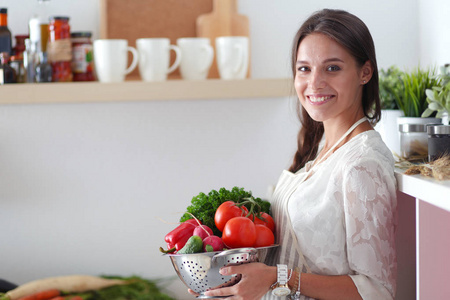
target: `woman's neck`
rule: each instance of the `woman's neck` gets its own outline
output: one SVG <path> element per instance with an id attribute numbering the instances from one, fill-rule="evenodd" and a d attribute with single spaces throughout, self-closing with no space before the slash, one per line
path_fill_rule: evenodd
<path id="1" fill-rule="evenodd" d="M 323 147 L 315 160 L 317 161 L 321 159 L 327 159 L 324 157 L 327 153 L 355 123 L 359 120 L 365 116 L 363 115 L 354 116 L 354 118 L 345 120 L 340 122 L 326 121 L 324 123 L 324 132 L 325 142 Z M 353 129 L 333 150 L 329 155 L 341 147 L 350 140 L 357 135 L 363 132 L 374 129 L 368 121 L 364 121 Z"/>

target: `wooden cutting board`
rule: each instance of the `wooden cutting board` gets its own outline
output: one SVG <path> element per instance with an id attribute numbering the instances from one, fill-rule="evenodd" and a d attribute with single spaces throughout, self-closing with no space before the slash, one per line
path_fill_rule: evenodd
<path id="1" fill-rule="evenodd" d="M 196 23 L 197 36 L 202 37 L 206 37 L 211 39 L 211 43 L 215 51 L 215 38 L 221 36 L 245 36 L 249 37 L 249 21 L 247 16 L 242 15 L 237 13 L 237 0 L 213 0 L 213 8 L 212 12 L 198 16 Z M 207 78 L 219 78 L 219 75 L 217 67 L 216 60 L 214 60 Z M 249 61 L 249 70 L 246 77 L 250 77 L 250 59 Z"/>
<path id="2" fill-rule="evenodd" d="M 127 39 L 129 45 L 135 47 L 137 38 L 166 37 L 170 39 L 172 44 L 176 44 L 176 40 L 181 37 L 196 37 L 196 21 L 198 16 L 212 11 L 213 5 L 212 0 L 100 0 L 100 38 L 110 38 Z M 128 80 L 140 80 L 138 67 L 125 78 Z M 175 72 L 169 74 L 168 79 L 174 79 L 181 78 L 178 68 Z M 171 65 L 175 59 L 173 51 L 171 51 Z M 131 62 L 131 54 L 128 61 Z"/>

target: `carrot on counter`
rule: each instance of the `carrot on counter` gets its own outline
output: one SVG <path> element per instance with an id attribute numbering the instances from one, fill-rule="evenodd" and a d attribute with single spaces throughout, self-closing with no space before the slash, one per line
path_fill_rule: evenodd
<path id="1" fill-rule="evenodd" d="M 45 300 L 52 299 L 56 297 L 60 296 L 60 291 L 57 289 L 50 289 L 48 290 L 38 291 L 38 292 L 19 298 L 19 300 Z"/>
<path id="2" fill-rule="evenodd" d="M 129 283 L 125 280 L 115 279 L 108 279 L 100 277 L 87 275 L 69 275 L 67 276 L 63 276 L 40 279 L 23 284 L 12 290 L 8 291 L 5 295 L 9 300 L 22 300 L 21 297 L 29 296 L 41 292 L 53 289 L 66 292 L 83 292 L 105 288 L 111 286 Z M 33 300 L 38 298 L 29 298 Z"/>

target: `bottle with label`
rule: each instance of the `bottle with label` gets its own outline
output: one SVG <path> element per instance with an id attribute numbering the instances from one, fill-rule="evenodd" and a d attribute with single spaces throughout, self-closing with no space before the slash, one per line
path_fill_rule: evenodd
<path id="1" fill-rule="evenodd" d="M 0 53 L 5 52 L 6 52 L 10 55 L 11 55 L 12 49 L 12 38 L 11 33 L 7 25 L 7 8 L 0 8 Z"/>
<path id="2" fill-rule="evenodd" d="M 39 63 L 36 67 L 36 72 L 35 79 L 36 77 L 36 82 L 40 83 L 41 82 L 52 82 L 52 68 L 47 59 L 47 53 L 45 52 L 40 52 L 39 55 L 40 62 Z"/>
<path id="3" fill-rule="evenodd" d="M 49 40 L 47 47 L 48 59 L 52 67 L 53 77 L 53 82 L 67 82 L 72 81 L 73 78 L 71 65 L 72 61 L 72 50 L 70 32 L 69 17 L 57 16 L 50 18 L 49 31 Z"/>
<path id="4" fill-rule="evenodd" d="M 75 32 L 71 33 L 72 49 L 72 63 L 73 81 L 94 81 L 93 68 L 93 46 L 91 40 L 92 32 Z"/>
<path id="5" fill-rule="evenodd" d="M 0 84 L 4 85 L 2 84 L 16 83 L 16 75 L 14 69 L 10 66 L 9 65 L 9 53 L 5 52 L 1 52 L 0 55 L 0 59 L 1 63 L 0 68 Z"/>

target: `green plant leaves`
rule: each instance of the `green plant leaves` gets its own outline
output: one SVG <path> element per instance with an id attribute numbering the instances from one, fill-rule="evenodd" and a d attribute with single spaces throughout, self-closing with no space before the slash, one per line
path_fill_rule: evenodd
<path id="1" fill-rule="evenodd" d="M 438 81 L 436 85 L 426 90 L 426 99 L 428 104 L 428 108 L 424 112 L 421 117 L 425 117 L 432 113 L 436 111 L 437 112 L 436 117 L 441 118 L 445 113 L 450 114 L 450 66 L 445 66 L 441 68 L 441 74 L 436 77 Z"/>

